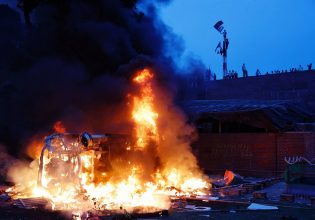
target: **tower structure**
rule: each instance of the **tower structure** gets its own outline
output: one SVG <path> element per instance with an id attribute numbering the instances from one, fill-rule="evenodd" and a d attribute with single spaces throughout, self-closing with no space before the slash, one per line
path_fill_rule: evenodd
<path id="1" fill-rule="evenodd" d="M 229 41 L 227 37 L 227 33 L 223 26 L 223 22 L 222 21 L 218 21 L 214 26 L 214 27 L 219 33 L 223 35 L 223 41 L 221 45 L 221 42 L 219 42 L 215 50 L 215 51 L 223 57 L 223 78 L 227 78 L 228 77 L 227 60 L 227 54 L 229 43 Z"/>

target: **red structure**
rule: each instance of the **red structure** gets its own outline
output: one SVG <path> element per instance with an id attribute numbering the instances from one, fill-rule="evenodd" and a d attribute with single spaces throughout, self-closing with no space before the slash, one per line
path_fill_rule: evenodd
<path id="1" fill-rule="evenodd" d="M 288 101 L 272 100 L 268 101 L 250 100 L 193 100 L 185 103 L 184 108 L 192 121 L 195 123 L 198 130 L 199 136 L 198 140 L 194 143 L 194 149 L 201 167 L 205 169 L 207 173 L 223 173 L 227 169 L 231 170 L 242 175 L 259 176 L 264 176 L 281 175 L 286 168 L 285 157 L 304 157 L 310 160 L 315 157 L 315 145 L 314 118 L 308 109 L 301 104 L 293 101 Z"/>
<path id="2" fill-rule="evenodd" d="M 199 139 L 194 144 L 197 157 L 202 168 L 209 173 L 224 173 L 224 170 L 229 169 L 234 171 L 242 175 L 257 176 L 262 176 L 282 175 L 283 172 L 286 166 L 284 159 L 286 157 L 301 156 L 308 158 L 315 158 L 315 133 L 311 132 L 289 132 L 287 133 L 248 133 L 204 134 L 200 134 Z"/>

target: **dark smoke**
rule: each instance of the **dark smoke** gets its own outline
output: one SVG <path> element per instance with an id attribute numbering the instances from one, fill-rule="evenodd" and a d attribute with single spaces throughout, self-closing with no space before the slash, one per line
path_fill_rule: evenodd
<path id="1" fill-rule="evenodd" d="M 172 58 L 167 51 L 171 45 L 181 49 L 179 41 L 159 19 L 156 4 L 170 2 L 165 0 L 145 1 L 146 11 L 142 12 L 136 7 L 142 2 L 123 0 L 54 0 L 46 1 L 42 0 L 30 13 L 31 27 L 26 24 L 20 10 L 6 5 L 0 5 L 0 107 L 0 143 L 6 146 L 11 154 L 19 154 L 30 139 L 39 133 L 49 134 L 54 123 L 59 120 L 63 122 L 68 131 L 79 132 L 86 130 L 92 132 L 117 132 L 124 133 L 130 131 L 126 106 L 126 95 L 130 90 L 129 81 L 132 74 L 138 69 L 148 66 L 156 71 L 161 82 L 166 83 L 172 88 L 172 80 L 175 70 Z"/>

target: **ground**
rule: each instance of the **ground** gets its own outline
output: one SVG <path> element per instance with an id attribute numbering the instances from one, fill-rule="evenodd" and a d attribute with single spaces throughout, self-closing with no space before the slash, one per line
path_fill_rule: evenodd
<path id="1" fill-rule="evenodd" d="M 267 199 L 255 199 L 252 193 L 247 193 L 237 196 L 218 196 L 217 200 L 214 199 L 217 197 L 195 198 L 183 198 L 173 201 L 171 209 L 167 212 L 162 213 L 168 215 L 159 216 L 159 213 L 129 216 L 125 214 L 118 215 L 104 216 L 98 218 L 90 219 L 91 220 L 97 219 L 112 220 L 142 219 L 149 220 L 195 220 L 215 219 L 234 220 L 274 220 L 315 220 L 315 206 L 311 204 L 310 199 L 306 197 L 296 196 L 294 202 L 285 202 L 281 201 L 280 196 L 286 189 L 286 183 L 279 181 L 271 185 L 260 189 L 259 191 L 267 193 Z M 20 208 L 11 201 L 5 201 L 5 197 L 0 197 L 0 219 L 25 220 L 39 220 L 43 219 L 47 220 L 54 219 L 73 219 L 72 214 L 48 211 L 41 208 L 31 209 Z M 278 210 L 248 210 L 248 205 L 254 203 L 269 205 L 278 208 Z"/>
<path id="2" fill-rule="evenodd" d="M 275 219 L 280 220 L 315 220 L 315 209 L 293 208 L 280 207 L 278 211 L 260 211 L 228 210 L 221 211 L 199 212 L 175 212 L 171 213 L 167 216 L 159 217 L 148 217 L 140 218 L 138 219 L 153 220 L 196 220 L 216 219 L 233 220 L 271 220 Z M 65 217 L 60 213 L 56 213 L 48 212 L 41 210 L 34 210 L 10 209 L 1 207 L 0 210 L 0 219 L 11 220 L 40 220 L 44 219 L 47 220 L 54 219 L 58 220 L 67 219 L 71 219 L 71 216 Z M 114 217 L 103 217 L 100 219 L 109 220 L 115 219 Z M 115 217 L 118 219 L 124 219 L 121 215 L 120 218 Z"/>

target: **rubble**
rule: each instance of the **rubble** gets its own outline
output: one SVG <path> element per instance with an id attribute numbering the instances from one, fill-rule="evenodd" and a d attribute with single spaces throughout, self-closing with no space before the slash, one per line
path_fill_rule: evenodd
<path id="1" fill-rule="evenodd" d="M 9 194 L 4 193 L 0 195 L 0 201 L 4 201 L 5 202 L 9 200 L 10 200 L 10 196 L 7 195 Z"/>
<path id="2" fill-rule="evenodd" d="M 24 198 L 22 199 L 18 199 L 14 201 L 14 205 L 20 208 L 28 209 L 32 209 L 34 208 L 39 209 L 43 209 L 48 208 L 49 210 L 49 205 L 51 210 L 51 206 L 49 202 L 49 201 L 43 198 Z"/>
<path id="3" fill-rule="evenodd" d="M 200 206 L 192 205 L 186 205 L 185 208 L 187 211 L 199 211 L 203 212 L 207 211 L 211 211 L 211 207 Z"/>
<path id="4" fill-rule="evenodd" d="M 257 191 L 253 193 L 253 197 L 256 199 L 267 199 L 267 193 L 265 192 Z"/>
<path id="5" fill-rule="evenodd" d="M 85 217 L 90 216 L 90 219 L 102 219 L 106 217 L 106 219 L 126 219 L 149 218 L 157 218 L 161 216 L 175 215 L 179 215 L 179 213 L 185 213 L 182 215 L 195 215 L 201 218 L 201 216 L 212 216 L 213 213 L 222 212 L 227 212 L 236 215 L 241 212 L 251 211 L 268 210 L 272 211 L 277 210 L 281 207 L 287 207 L 286 203 L 292 205 L 289 207 L 301 208 L 308 210 L 314 203 L 315 199 L 310 199 L 303 203 L 298 203 L 291 194 L 286 194 L 286 185 L 281 178 L 255 178 L 243 177 L 242 179 L 243 183 L 225 185 L 221 187 L 215 186 L 212 189 L 209 194 L 194 196 L 185 196 L 177 195 L 171 196 L 171 206 L 169 210 L 164 210 L 141 213 L 129 213 L 123 209 L 115 211 L 116 210 L 103 210 L 80 213 L 72 212 L 71 217 L 73 219 L 86 219 Z M 50 206 L 47 200 L 40 198 L 28 198 L 12 199 L 4 190 L 0 197 L 3 198 L 0 202 L 1 205 L 5 204 L 8 207 L 14 207 L 20 210 L 43 210 Z M 218 177 L 214 178 L 210 176 L 210 179 L 216 180 L 225 179 Z"/>
<path id="6" fill-rule="evenodd" d="M 225 185 L 235 185 L 239 184 L 244 183 L 244 178 L 238 174 L 235 173 L 229 170 L 226 170 L 224 174 L 224 177 Z"/>
<path id="7" fill-rule="evenodd" d="M 295 196 L 290 194 L 284 194 L 286 193 L 282 194 L 281 193 L 280 200 L 282 202 L 286 202 L 293 203 L 295 200 Z"/>
<path id="8" fill-rule="evenodd" d="M 254 203 L 252 203 L 248 208 L 248 210 L 278 210 L 278 207 L 275 206 L 265 205 Z"/>
<path id="9" fill-rule="evenodd" d="M 216 179 L 216 180 L 212 182 L 213 186 L 218 187 L 222 187 L 231 185 L 235 185 L 239 184 L 244 183 L 244 178 L 238 174 L 235 173 L 229 170 L 226 170 L 222 179 Z"/>
<path id="10" fill-rule="evenodd" d="M 243 179 L 249 183 L 233 185 L 222 187 L 225 191 L 225 195 L 219 195 L 220 188 L 214 188 L 210 194 L 199 196 L 172 196 L 171 208 L 168 210 L 163 210 L 155 212 L 139 213 L 129 213 L 123 210 L 112 211 L 94 212 L 93 211 L 81 213 L 74 212 L 70 215 L 66 213 L 67 219 L 88 219 L 85 217 L 89 216 L 89 219 L 139 219 L 143 218 L 148 219 L 156 219 L 162 216 L 165 219 L 184 219 L 184 216 L 196 216 L 192 219 L 200 219 L 207 218 L 218 215 L 217 213 L 229 213 L 234 215 L 232 216 L 245 215 L 241 213 L 256 211 L 278 211 L 284 207 L 294 209 L 312 210 L 310 206 L 311 202 L 306 204 L 302 204 L 295 202 L 291 202 L 289 206 L 283 203 L 282 198 L 286 188 L 281 188 L 283 182 L 279 183 L 279 179 L 273 178 L 265 179 L 245 178 Z M 7 207 L 15 207 L 21 210 L 44 210 L 47 201 L 39 198 L 28 198 L 24 199 L 0 201 L 0 204 L 7 204 Z M 260 185 L 261 190 L 250 193 L 244 190 L 250 183 L 254 188 Z M 279 194 L 276 201 L 269 200 L 275 191 Z M 278 213 L 283 216 L 287 213 Z"/>

